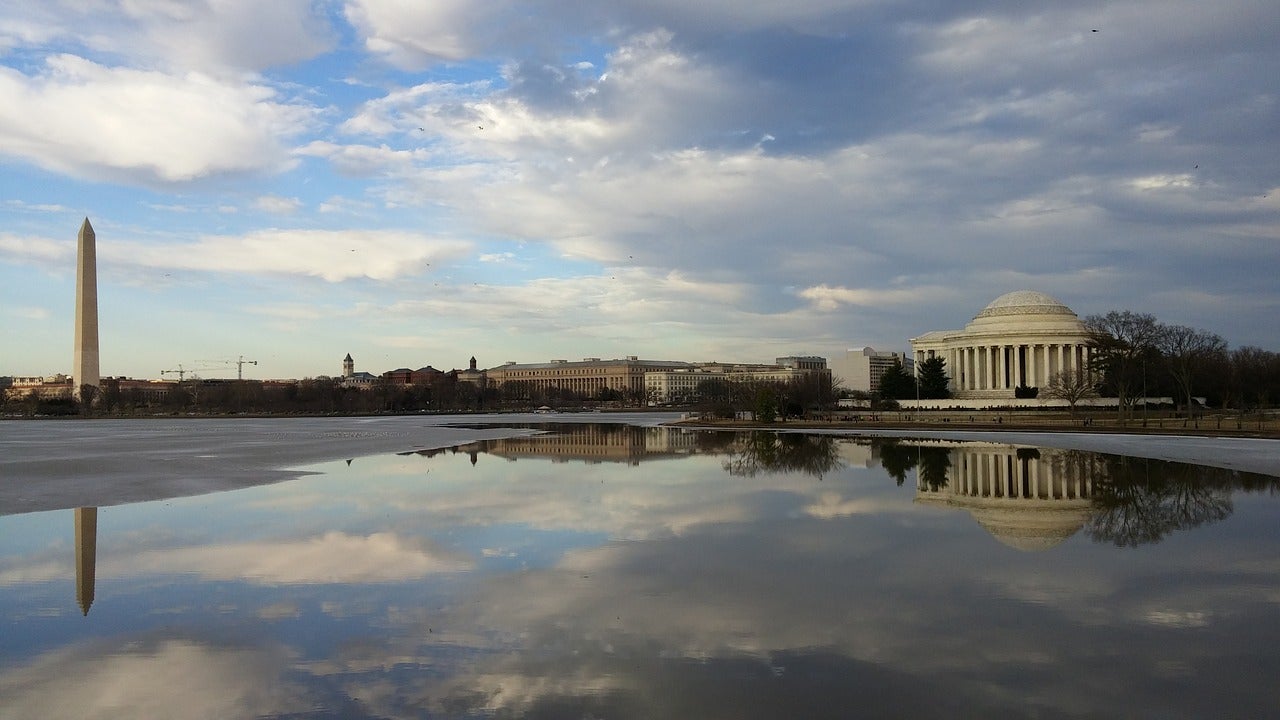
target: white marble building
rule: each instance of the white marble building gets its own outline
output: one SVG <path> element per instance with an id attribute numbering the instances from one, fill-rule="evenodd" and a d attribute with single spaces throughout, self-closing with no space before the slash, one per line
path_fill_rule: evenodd
<path id="1" fill-rule="evenodd" d="M 1014 398 L 1017 386 L 1045 388 L 1053 375 L 1064 370 L 1084 370 L 1089 366 L 1090 336 L 1083 322 L 1064 304 L 1045 294 L 1032 291 L 1014 291 L 998 297 L 977 314 L 962 330 L 928 332 L 910 341 L 917 366 L 926 359 L 937 356 L 944 358 L 952 392 L 957 399 L 993 399 Z"/>

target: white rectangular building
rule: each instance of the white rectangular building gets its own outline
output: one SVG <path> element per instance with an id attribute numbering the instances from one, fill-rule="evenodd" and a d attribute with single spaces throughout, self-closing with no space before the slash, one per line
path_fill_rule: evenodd
<path id="1" fill-rule="evenodd" d="M 849 390 L 873 393 L 879 392 L 879 382 L 882 375 L 897 362 L 902 365 L 904 372 L 911 376 L 914 372 L 914 361 L 904 353 L 888 351 L 878 351 L 868 346 L 859 350 L 851 349 L 846 351 L 843 357 L 837 357 L 831 362 L 833 375 L 841 379 L 843 387 Z"/>

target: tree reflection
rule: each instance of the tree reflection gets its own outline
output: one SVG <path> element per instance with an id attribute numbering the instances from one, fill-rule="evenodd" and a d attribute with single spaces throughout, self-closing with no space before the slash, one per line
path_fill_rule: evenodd
<path id="1" fill-rule="evenodd" d="M 812 436 L 790 433 L 752 432 L 740 435 L 737 441 L 728 448 L 728 459 L 724 461 L 723 468 L 732 476 L 753 477 L 763 472 L 780 473 L 801 473 L 821 478 L 826 474 L 842 467 L 836 440 L 828 436 Z"/>
<path id="2" fill-rule="evenodd" d="M 882 466 L 890 476 L 895 479 L 897 485 L 901 486 L 905 483 L 906 474 L 916 466 L 918 446 L 906 445 L 894 440 L 873 441 L 873 446 L 877 451 Z"/>
<path id="3" fill-rule="evenodd" d="M 1277 489 L 1280 478 L 1166 461 L 1113 456 L 1106 456 L 1106 472 L 1103 481 L 1096 485 L 1093 513 L 1088 524 L 1088 533 L 1094 540 L 1128 548 L 1158 542 L 1177 530 L 1185 530 L 1224 519 L 1233 512 L 1231 494 L 1234 489 Z"/>
<path id="4" fill-rule="evenodd" d="M 908 472 L 918 467 L 920 479 L 935 491 L 947 486 L 948 482 L 948 472 L 951 466 L 951 448 L 913 444 L 905 444 L 897 440 L 885 440 L 877 439 L 872 442 L 873 452 L 878 455 L 882 466 L 899 486 L 903 485 Z"/>
<path id="5" fill-rule="evenodd" d="M 931 490 L 936 491 L 947 486 L 948 482 L 948 471 L 951 466 L 950 452 L 947 448 L 929 447 L 921 447 L 919 458 L 919 477 Z"/>

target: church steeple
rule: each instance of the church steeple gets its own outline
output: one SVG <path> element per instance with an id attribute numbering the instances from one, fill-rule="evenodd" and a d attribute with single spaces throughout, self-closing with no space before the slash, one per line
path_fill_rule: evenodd
<path id="1" fill-rule="evenodd" d="M 354 361 L 349 352 L 345 357 L 342 364 L 343 369 L 342 374 L 343 378 L 348 378 L 354 376 Z"/>

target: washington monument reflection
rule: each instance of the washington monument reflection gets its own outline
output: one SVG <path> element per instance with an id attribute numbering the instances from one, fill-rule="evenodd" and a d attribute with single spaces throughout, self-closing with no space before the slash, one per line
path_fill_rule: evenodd
<path id="1" fill-rule="evenodd" d="M 76 600 L 83 613 L 86 616 L 94 600 L 96 561 L 97 507 L 83 507 L 74 509 L 75 527 L 76 578 Z"/>

